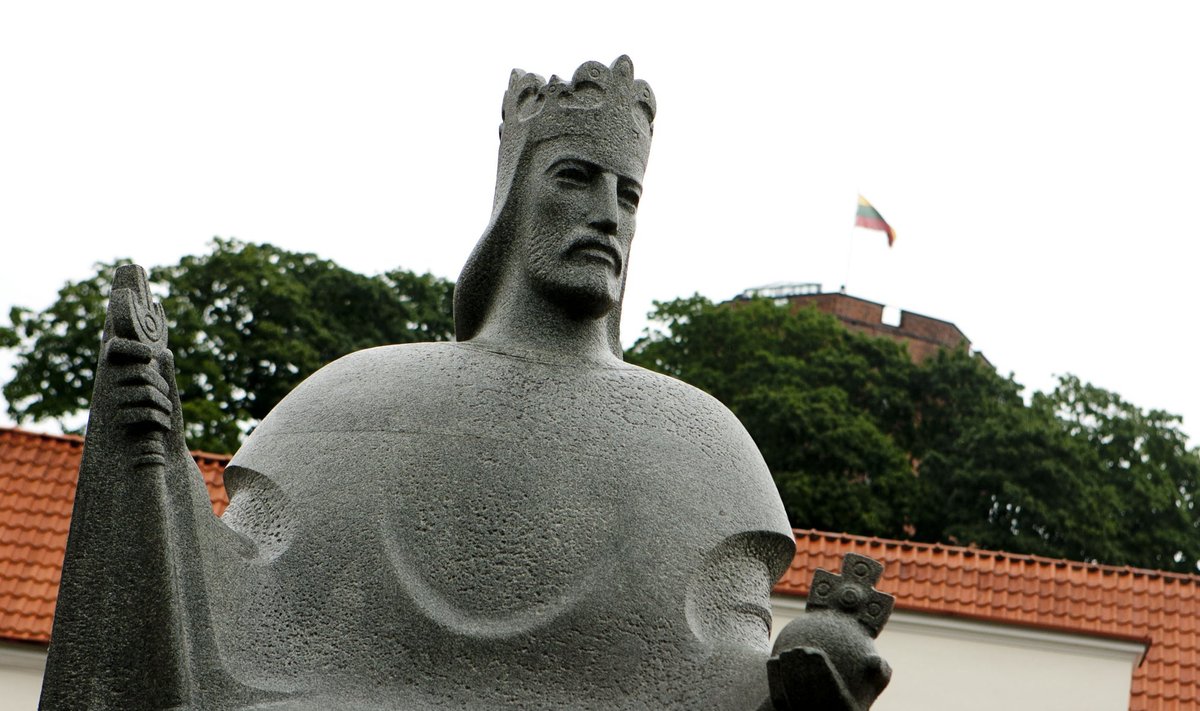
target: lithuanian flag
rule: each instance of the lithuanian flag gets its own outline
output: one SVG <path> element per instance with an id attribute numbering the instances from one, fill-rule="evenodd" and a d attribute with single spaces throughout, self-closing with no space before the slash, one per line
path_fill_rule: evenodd
<path id="1" fill-rule="evenodd" d="M 857 226 L 882 231 L 887 234 L 889 248 L 893 245 L 895 238 L 895 232 L 888 224 L 874 207 L 863 197 L 859 194 L 855 225 Z"/>

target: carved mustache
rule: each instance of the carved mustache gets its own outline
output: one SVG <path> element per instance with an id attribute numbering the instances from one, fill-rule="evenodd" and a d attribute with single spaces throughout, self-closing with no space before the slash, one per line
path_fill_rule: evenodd
<path id="1" fill-rule="evenodd" d="M 592 249 L 602 252 L 610 257 L 619 276 L 622 272 L 623 266 L 620 252 L 612 240 L 598 234 L 590 234 L 583 237 L 578 238 L 572 242 L 566 251 L 566 256 L 572 256 L 578 252 L 585 250 Z"/>

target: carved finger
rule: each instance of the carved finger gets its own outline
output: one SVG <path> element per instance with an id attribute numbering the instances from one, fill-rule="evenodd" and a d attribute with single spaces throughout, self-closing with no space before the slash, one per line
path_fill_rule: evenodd
<path id="1" fill-rule="evenodd" d="M 147 363 L 120 366 L 116 378 L 117 385 L 133 387 L 142 386 L 148 386 L 164 394 L 170 393 L 170 388 L 168 382 L 156 368 Z"/>
<path id="2" fill-rule="evenodd" d="M 803 647 L 784 651 L 768 660 L 768 676 L 772 701 L 779 711 L 808 708 L 829 711 L 857 711 L 858 704 L 854 700 L 841 677 L 825 652 L 815 648 Z"/>
<path id="3" fill-rule="evenodd" d="M 116 413 L 115 418 L 118 423 L 124 425 L 155 425 L 165 430 L 169 430 L 171 424 L 169 416 L 157 408 L 145 406 L 138 407 L 126 407 L 121 409 Z"/>
<path id="4" fill-rule="evenodd" d="M 172 411 L 172 404 L 169 398 L 159 390 L 150 386 L 142 385 L 120 388 L 113 396 L 118 406 L 124 408 L 135 407 L 151 407 L 156 408 L 168 414 Z"/>
<path id="5" fill-rule="evenodd" d="M 118 365 L 136 363 L 148 363 L 153 360 L 155 352 L 151 347 L 133 340 L 122 338 L 113 338 L 104 346 L 107 350 L 107 358 L 109 362 Z"/>
<path id="6" fill-rule="evenodd" d="M 173 353 L 170 349 L 163 349 L 157 357 L 160 370 L 166 378 L 174 378 L 175 373 Z"/>

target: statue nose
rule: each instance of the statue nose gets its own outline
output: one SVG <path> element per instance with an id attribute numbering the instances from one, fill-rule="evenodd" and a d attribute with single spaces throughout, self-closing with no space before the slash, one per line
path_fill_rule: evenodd
<path id="1" fill-rule="evenodd" d="M 615 175 L 604 173 L 593 183 L 591 213 L 589 221 L 592 227 L 606 234 L 615 235 L 620 227 L 621 215 L 617 179 Z"/>

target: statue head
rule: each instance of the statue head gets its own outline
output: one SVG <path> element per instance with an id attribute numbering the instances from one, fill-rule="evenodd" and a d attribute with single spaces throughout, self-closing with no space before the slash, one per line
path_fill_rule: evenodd
<path id="1" fill-rule="evenodd" d="M 513 69 L 503 105 L 498 171 L 493 210 L 489 224 L 461 272 L 454 296 L 457 339 L 467 341 L 477 333 L 496 299 L 502 278 L 515 264 L 523 268 L 531 285 L 581 318 L 605 318 L 609 343 L 618 358 L 622 354 L 619 339 L 620 308 L 637 203 L 650 146 L 655 106 L 654 94 L 644 81 L 634 79 L 632 62 L 624 55 L 607 67 L 596 61 L 581 64 L 569 84 L 554 76 L 547 82 L 537 75 Z"/>

